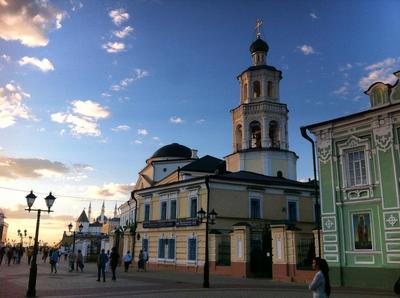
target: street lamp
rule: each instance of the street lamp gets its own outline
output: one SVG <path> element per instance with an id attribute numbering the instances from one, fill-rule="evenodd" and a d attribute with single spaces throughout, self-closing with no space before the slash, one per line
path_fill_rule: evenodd
<path id="1" fill-rule="evenodd" d="M 75 243 L 76 233 L 74 229 L 73 234 L 73 247 L 72 251 L 74 254 L 75 250 Z M 71 222 L 68 226 L 69 231 L 70 233 L 73 226 L 72 223 Z M 79 232 L 81 232 L 83 228 L 83 226 L 81 223 L 78 228 L 79 228 Z"/>
<path id="2" fill-rule="evenodd" d="M 44 199 L 46 203 L 47 209 L 41 210 L 43 209 L 31 209 L 35 201 L 36 197 L 37 196 L 33 194 L 32 190 L 26 197 L 28 208 L 24 210 L 29 212 L 33 211 L 37 211 L 37 218 L 35 234 L 33 259 L 32 259 L 29 277 L 29 281 L 27 293 L 27 297 L 36 297 L 36 290 L 37 268 L 38 241 L 39 233 L 40 217 L 42 211 L 49 213 L 54 211 L 50 210 L 56 198 L 50 192 L 48 196 Z"/>
<path id="3" fill-rule="evenodd" d="M 203 224 L 203 220 L 205 220 L 206 227 L 205 252 L 204 275 L 203 282 L 203 287 L 205 288 L 209 288 L 209 247 L 208 240 L 209 224 L 215 224 L 215 220 L 218 214 L 217 214 L 213 208 L 211 212 L 208 212 L 204 211 L 202 207 L 197 213 L 199 222 Z M 209 201 L 209 197 L 207 200 L 207 211 L 208 209 Z"/>

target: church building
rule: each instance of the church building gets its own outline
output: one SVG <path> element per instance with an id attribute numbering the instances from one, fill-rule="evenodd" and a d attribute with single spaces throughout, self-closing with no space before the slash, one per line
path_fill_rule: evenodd
<path id="1" fill-rule="evenodd" d="M 296 271 L 296 259 L 286 255 L 287 247 L 295 242 L 294 238 L 287 237 L 286 233 L 297 231 L 308 234 L 303 261 L 310 266 L 314 245 L 311 231 L 315 227 L 314 203 L 314 182 L 300 182 L 296 180 L 296 167 L 297 155 L 289 150 L 288 135 L 288 110 L 286 104 L 280 102 L 279 85 L 283 73 L 267 63 L 268 46 L 258 31 L 255 41 L 250 46 L 252 65 L 238 76 L 240 88 L 238 106 L 232 110 L 232 130 L 233 144 L 232 153 L 223 160 L 209 155 L 198 158 L 197 151 L 174 142 L 159 149 L 146 161 L 145 167 L 141 170 L 130 200 L 121 207 L 121 217 L 126 219 L 121 231 L 112 235 L 122 254 L 130 250 L 136 259 L 140 250 L 148 251 L 150 268 L 164 268 L 187 271 L 202 271 L 205 263 L 206 238 L 208 239 L 210 267 L 212 273 L 246 277 L 251 275 L 271 277 L 275 271 L 283 275 Z M 211 216 L 217 214 L 216 219 L 209 218 L 209 229 L 198 219 L 199 211 Z"/>

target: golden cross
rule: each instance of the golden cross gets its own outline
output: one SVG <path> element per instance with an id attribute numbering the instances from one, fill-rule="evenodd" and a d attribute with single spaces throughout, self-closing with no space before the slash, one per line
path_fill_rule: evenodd
<path id="1" fill-rule="evenodd" d="M 255 28 L 256 32 L 256 37 L 259 38 L 261 37 L 261 33 L 260 30 L 263 23 L 261 19 L 257 19 Z"/>

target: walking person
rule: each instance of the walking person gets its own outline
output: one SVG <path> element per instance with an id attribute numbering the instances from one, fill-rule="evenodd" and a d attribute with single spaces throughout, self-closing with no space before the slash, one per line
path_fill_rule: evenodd
<path id="1" fill-rule="evenodd" d="M 59 260 L 59 255 L 57 250 L 53 250 L 52 252 L 51 250 L 50 261 L 51 269 L 51 273 L 53 273 L 53 270 L 56 275 L 57 271 L 57 264 Z"/>
<path id="2" fill-rule="evenodd" d="M 28 265 L 32 264 L 31 263 L 32 257 L 34 253 L 33 250 L 33 248 L 29 247 L 27 251 L 28 261 Z"/>
<path id="3" fill-rule="evenodd" d="M 105 279 L 105 266 L 108 260 L 108 258 L 107 254 L 106 254 L 104 249 L 102 249 L 100 255 L 99 253 L 97 261 L 98 271 L 98 277 L 97 281 L 100 282 L 100 277 L 102 274 L 103 282 L 107 281 Z"/>
<path id="4" fill-rule="evenodd" d="M 118 264 L 119 260 L 120 257 L 118 252 L 117 251 L 116 247 L 113 247 L 110 256 L 110 264 L 112 272 L 112 280 L 115 281 L 116 281 L 116 268 Z"/>
<path id="5" fill-rule="evenodd" d="M 74 270 L 75 263 L 76 259 L 76 255 L 75 252 L 71 251 L 69 254 L 69 269 L 70 267 L 69 272 L 75 271 Z"/>
<path id="6" fill-rule="evenodd" d="M 149 259 L 149 257 L 148 253 L 145 249 L 143 252 L 143 257 L 144 261 L 143 266 L 144 271 L 146 272 L 147 263 Z"/>
<path id="7" fill-rule="evenodd" d="M 110 250 L 107 250 L 107 256 L 108 260 L 106 264 L 105 271 L 108 272 L 109 272 L 110 257 Z"/>
<path id="8" fill-rule="evenodd" d="M 6 252 L 7 256 L 8 266 L 10 266 L 11 260 L 13 256 L 13 248 L 11 247 L 7 247 Z"/>
<path id="9" fill-rule="evenodd" d="M 318 257 L 316 257 L 313 261 L 313 269 L 317 271 L 312 281 L 309 285 L 309 289 L 313 292 L 313 298 L 324 298 L 329 297 L 331 293 L 331 289 L 329 275 L 329 268 L 327 263 L 326 260 Z"/>
<path id="10" fill-rule="evenodd" d="M 143 250 L 140 250 L 138 257 L 138 265 L 137 272 L 141 271 L 140 270 L 140 269 L 144 270 L 144 261 L 145 263 L 144 257 Z"/>
<path id="11" fill-rule="evenodd" d="M 130 251 L 127 251 L 127 252 L 123 258 L 124 262 L 125 272 L 128 272 L 129 266 L 131 264 L 132 260 L 132 256 L 130 255 Z"/>
<path id="12" fill-rule="evenodd" d="M 5 247 L 4 246 L 0 248 L 0 266 L 2 263 L 3 258 L 6 253 L 5 252 Z"/>
<path id="13" fill-rule="evenodd" d="M 83 272 L 84 265 L 83 260 L 83 255 L 81 251 L 82 250 L 78 250 L 78 252 L 76 260 L 76 271 L 78 271 L 78 268 Z"/>

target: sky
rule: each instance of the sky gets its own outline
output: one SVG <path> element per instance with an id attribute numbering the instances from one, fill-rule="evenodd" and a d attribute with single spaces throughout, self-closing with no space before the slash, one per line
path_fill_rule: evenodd
<path id="1" fill-rule="evenodd" d="M 369 108 L 369 97 L 363 93 L 374 81 L 395 83 L 393 72 L 400 70 L 400 2 L 395 0 L 375 1 L 280 1 L 143 0 L 115 1 L 84 0 L 52 1 L 0 0 L 0 205 L 10 226 L 8 238 L 17 239 L 17 229 L 28 229 L 28 235 L 34 235 L 36 213 L 27 213 L 25 196 L 32 190 L 38 197 L 33 207 L 45 208 L 44 198 L 50 191 L 57 197 L 51 214 L 42 214 L 39 239 L 50 243 L 58 241 L 67 227 L 91 202 L 93 216 L 98 216 L 104 199 L 107 214 L 111 215 L 115 206 L 126 201 L 146 160 L 161 146 L 176 142 L 197 150 L 200 157 L 208 154 L 220 158 L 232 153 L 231 115 L 229 111 L 239 105 L 239 83 L 235 77 L 252 64 L 248 46 L 255 40 L 255 20 L 262 19 L 262 37 L 270 46 L 266 62 L 284 72 L 280 85 L 280 100 L 289 106 L 289 147 L 298 154 L 298 179 L 307 179 L 313 176 L 310 144 L 301 137 L 299 127 L 361 111 Z"/>

